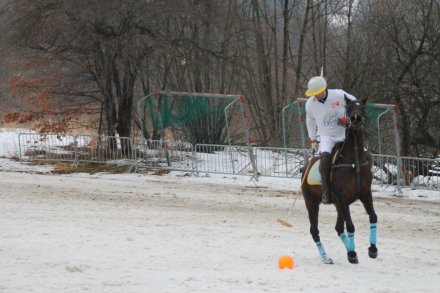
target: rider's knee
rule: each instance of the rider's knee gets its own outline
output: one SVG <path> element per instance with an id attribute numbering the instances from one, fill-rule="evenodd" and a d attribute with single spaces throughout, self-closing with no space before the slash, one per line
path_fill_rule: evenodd
<path id="1" fill-rule="evenodd" d="M 325 157 L 329 157 L 332 155 L 328 152 L 321 152 L 320 156 L 321 158 Z"/>

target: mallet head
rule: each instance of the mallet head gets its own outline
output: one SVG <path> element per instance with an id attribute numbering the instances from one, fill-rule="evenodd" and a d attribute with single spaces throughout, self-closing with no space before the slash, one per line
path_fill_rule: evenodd
<path id="1" fill-rule="evenodd" d="M 292 227 L 292 225 L 290 223 L 283 219 L 279 218 L 276 220 L 281 224 L 287 227 Z"/>

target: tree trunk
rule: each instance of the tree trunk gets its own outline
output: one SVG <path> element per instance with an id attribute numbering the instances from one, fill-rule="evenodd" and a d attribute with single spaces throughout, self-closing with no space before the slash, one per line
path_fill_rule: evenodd
<path id="1" fill-rule="evenodd" d="M 296 75 L 296 80 L 294 92 L 294 97 L 297 98 L 299 93 L 299 90 L 303 81 L 302 75 L 303 57 L 303 52 L 305 39 L 307 30 L 308 30 L 308 26 L 309 12 L 311 8 L 311 4 L 312 0 L 307 0 L 306 8 L 305 10 L 303 23 L 300 35 L 300 40 L 298 50 L 298 57 L 297 66 L 295 71 Z"/>
<path id="2" fill-rule="evenodd" d="M 260 76 L 262 92 L 262 98 L 264 101 L 266 117 L 266 120 L 268 123 L 270 138 L 268 139 L 273 139 L 277 137 L 278 133 L 278 127 L 279 123 L 276 118 L 278 116 L 274 110 L 274 106 L 272 94 L 272 87 L 271 76 L 269 66 L 269 61 L 265 51 L 262 31 L 263 31 L 261 23 L 258 0 L 252 0 L 253 11 L 255 19 L 254 30 L 256 41 L 256 51 L 257 55 L 259 72 Z"/>
<path id="3" fill-rule="evenodd" d="M 289 0 L 284 0 L 283 15 L 283 39 L 282 68 L 282 88 L 281 92 L 283 104 L 283 108 L 284 107 L 289 103 L 288 99 L 287 90 L 287 76 L 288 54 L 289 37 L 288 24 L 290 19 L 289 16 L 289 10 L 288 8 L 289 4 Z"/>

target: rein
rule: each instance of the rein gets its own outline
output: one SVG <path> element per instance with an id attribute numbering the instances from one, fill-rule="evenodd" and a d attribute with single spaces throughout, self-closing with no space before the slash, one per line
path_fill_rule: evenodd
<path id="1" fill-rule="evenodd" d="M 363 167 L 370 164 L 367 159 L 365 159 L 361 162 L 359 162 L 358 155 L 358 153 L 359 149 L 357 141 L 357 137 L 354 133 L 354 140 L 355 147 L 354 145 L 355 153 L 355 158 L 354 162 L 352 159 L 346 157 L 346 156 L 342 155 L 342 151 L 344 148 L 346 141 L 344 139 L 343 143 L 339 149 L 339 152 L 338 157 L 353 163 L 340 163 L 338 164 L 334 163 L 332 167 L 332 169 L 341 168 L 356 168 L 356 172 L 359 173 L 360 171 L 360 167 Z"/>
<path id="2" fill-rule="evenodd" d="M 363 167 L 369 165 L 368 159 L 364 159 L 361 163 L 359 160 L 359 151 L 358 138 L 358 134 L 353 131 L 351 131 L 353 136 L 354 142 L 354 154 L 355 158 L 354 161 L 342 155 L 342 151 L 344 147 L 347 140 L 348 139 L 345 139 L 340 149 L 340 154 L 337 156 L 339 157 L 352 162 L 353 163 L 338 164 L 334 163 L 332 167 L 332 169 L 341 168 L 354 168 L 356 171 L 356 191 L 357 197 L 359 197 L 360 185 L 360 173 L 361 167 Z M 348 132 L 350 132 L 350 125 L 348 128 Z"/>
<path id="3" fill-rule="evenodd" d="M 355 157 L 356 173 L 357 193 L 356 191 L 357 197 L 359 197 L 360 181 L 360 176 L 359 155 L 358 139 L 356 138 L 358 138 L 356 134 L 354 134 L 354 149 Z"/>

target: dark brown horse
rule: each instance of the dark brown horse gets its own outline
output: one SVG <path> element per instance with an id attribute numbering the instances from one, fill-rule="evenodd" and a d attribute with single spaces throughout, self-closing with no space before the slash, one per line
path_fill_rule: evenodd
<path id="1" fill-rule="evenodd" d="M 364 137 L 363 132 L 365 113 L 365 106 L 367 99 L 361 101 L 351 101 L 345 97 L 346 103 L 346 112 L 348 117 L 348 121 L 345 141 L 335 147 L 333 154 L 333 160 L 331 178 L 331 190 L 333 202 L 337 211 L 337 220 L 335 228 L 339 237 L 345 246 L 347 251 L 347 256 L 350 263 L 359 263 L 355 249 L 355 229 L 350 212 L 350 205 L 358 199 L 362 202 L 365 209 L 369 216 L 370 226 L 370 238 L 369 257 L 376 258 L 378 252 L 376 246 L 376 234 L 377 216 L 374 209 L 371 190 L 372 176 L 370 163 L 371 159 L 369 155 L 364 148 Z M 318 225 L 318 220 L 319 206 L 321 202 L 322 189 L 320 185 L 312 185 L 307 179 L 311 169 L 307 165 L 312 166 L 319 158 L 315 157 L 309 160 L 304 170 L 302 182 L 302 192 L 308 212 L 310 224 L 310 232 L 317 247 L 323 262 L 331 264 L 334 261 L 328 256 L 320 239 Z M 347 231 L 345 233 L 344 224 Z"/>

